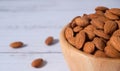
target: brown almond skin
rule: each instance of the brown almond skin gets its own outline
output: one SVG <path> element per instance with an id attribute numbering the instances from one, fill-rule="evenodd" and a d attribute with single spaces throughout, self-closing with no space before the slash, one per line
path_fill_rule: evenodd
<path id="1" fill-rule="evenodd" d="M 46 38 L 45 43 L 47 45 L 51 45 L 53 43 L 54 39 L 52 36 L 50 36 Z"/>
<path id="2" fill-rule="evenodd" d="M 95 46 L 93 42 L 86 42 L 83 48 L 83 51 L 87 53 L 93 53 L 95 49 Z"/>
<path id="3" fill-rule="evenodd" d="M 77 26 L 73 28 L 74 33 L 75 32 L 78 32 L 82 30 L 83 28 L 79 26 Z"/>
<path id="4" fill-rule="evenodd" d="M 88 25 L 89 23 L 89 19 L 87 18 L 81 17 L 77 17 L 76 16 L 75 21 L 78 26 L 84 27 Z"/>
<path id="5" fill-rule="evenodd" d="M 95 57 L 108 57 L 103 51 L 99 50 L 97 50 L 94 54 Z"/>
<path id="6" fill-rule="evenodd" d="M 96 48 L 98 48 L 100 50 L 104 50 L 105 46 L 105 41 L 104 43 L 103 39 L 96 37 L 93 39 L 93 43 L 95 44 Z"/>
<path id="7" fill-rule="evenodd" d="M 94 9 L 97 11 L 103 11 L 104 12 L 110 8 L 108 8 L 103 6 L 99 6 Z"/>
<path id="8" fill-rule="evenodd" d="M 42 67 L 43 61 L 43 60 L 44 59 L 41 58 L 33 60 L 31 65 L 33 66 L 31 67 L 38 68 Z"/>
<path id="9" fill-rule="evenodd" d="M 112 34 L 117 28 L 117 23 L 114 21 L 106 21 L 104 27 L 104 33 L 108 34 Z"/>
<path id="10" fill-rule="evenodd" d="M 18 48 L 23 47 L 24 43 L 23 45 L 23 42 L 19 41 L 17 41 L 12 43 L 9 45 L 13 48 Z"/>
<path id="11" fill-rule="evenodd" d="M 108 40 L 108 39 L 111 37 L 103 32 L 105 31 L 100 30 L 96 30 L 98 29 L 94 30 L 94 33 L 98 36 L 100 37 Z"/>
<path id="12" fill-rule="evenodd" d="M 108 10 L 105 12 L 105 16 L 111 20 L 118 20 L 120 18 L 118 16 L 113 14 Z"/>
<path id="13" fill-rule="evenodd" d="M 110 38 L 110 42 L 113 47 L 117 50 L 120 51 L 120 36 L 113 36 Z"/>
<path id="14" fill-rule="evenodd" d="M 110 12 L 116 15 L 120 16 L 120 8 L 113 8 L 109 9 Z"/>
<path id="15" fill-rule="evenodd" d="M 72 37 L 73 37 L 74 34 L 72 28 L 68 27 L 66 27 L 65 32 L 65 37 L 68 39 Z"/>
<path id="16" fill-rule="evenodd" d="M 119 58 L 120 57 L 120 53 L 112 46 L 108 46 L 110 45 L 106 46 L 104 50 L 107 56 L 114 58 Z"/>
<path id="17" fill-rule="evenodd" d="M 119 29 L 115 31 L 112 36 L 118 36 L 119 38 L 120 34 L 120 29 Z"/>
<path id="18" fill-rule="evenodd" d="M 76 35 L 75 40 L 75 46 L 77 49 L 81 49 L 83 46 L 85 42 L 86 38 L 85 32 L 83 31 L 81 31 Z"/>
<path id="19" fill-rule="evenodd" d="M 104 25 L 104 22 L 99 20 L 100 19 L 95 18 L 97 19 L 92 19 L 91 24 L 97 28 L 99 29 L 103 29 Z"/>

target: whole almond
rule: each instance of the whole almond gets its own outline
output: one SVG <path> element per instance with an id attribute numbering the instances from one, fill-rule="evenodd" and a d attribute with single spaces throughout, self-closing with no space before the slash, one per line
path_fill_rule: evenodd
<path id="1" fill-rule="evenodd" d="M 99 20 L 100 19 L 95 18 L 97 19 L 92 19 L 91 24 L 97 28 L 99 29 L 103 29 L 104 25 L 104 22 Z"/>
<path id="2" fill-rule="evenodd" d="M 82 30 L 83 28 L 79 26 L 77 26 L 73 28 L 74 33 L 75 32 L 78 32 Z"/>
<path id="3" fill-rule="evenodd" d="M 103 6 L 99 6 L 94 9 L 97 11 L 103 11 L 104 12 L 110 8 L 108 8 Z"/>
<path id="4" fill-rule="evenodd" d="M 50 36 L 46 38 L 45 43 L 47 45 L 51 45 L 53 43 L 54 39 L 52 36 Z"/>
<path id="5" fill-rule="evenodd" d="M 113 14 L 108 10 L 105 12 L 105 16 L 110 19 L 113 20 L 118 20 L 120 18 L 118 16 Z"/>
<path id="6" fill-rule="evenodd" d="M 74 34 L 72 28 L 68 27 L 66 27 L 65 32 L 65 37 L 68 39 L 72 37 L 73 37 Z"/>
<path id="7" fill-rule="evenodd" d="M 120 8 L 111 8 L 109 11 L 114 14 L 120 16 Z"/>
<path id="8" fill-rule="evenodd" d="M 113 36 L 110 38 L 110 42 L 113 47 L 117 50 L 120 51 L 120 36 Z"/>
<path id="9" fill-rule="evenodd" d="M 93 39 L 93 43 L 95 44 L 96 48 L 98 48 L 100 50 L 104 50 L 105 46 L 105 42 L 100 38 L 96 37 Z"/>
<path id="10" fill-rule="evenodd" d="M 36 58 L 33 62 L 32 60 L 32 65 L 31 63 L 32 67 L 33 67 L 37 68 L 42 67 L 43 63 L 43 59 L 41 58 L 37 59 Z"/>
<path id="11" fill-rule="evenodd" d="M 81 31 L 76 35 L 75 40 L 76 38 L 75 42 L 75 46 L 77 49 L 81 49 L 83 46 L 85 42 L 86 38 L 85 32 L 83 31 Z"/>
<path id="12" fill-rule="evenodd" d="M 100 37 L 108 40 L 108 39 L 111 37 L 103 32 L 105 31 L 100 30 L 96 30 L 98 29 L 94 30 L 94 33 L 98 36 Z"/>
<path id="13" fill-rule="evenodd" d="M 104 50 L 107 56 L 114 58 L 119 58 L 120 56 L 120 54 L 114 47 L 110 46 L 106 46 Z"/>
<path id="14" fill-rule="evenodd" d="M 74 46 L 75 46 L 75 37 L 70 37 L 72 38 L 67 39 L 70 44 Z"/>
<path id="15" fill-rule="evenodd" d="M 115 31 L 112 36 L 118 36 L 119 38 L 120 34 L 120 29 L 119 29 Z"/>
<path id="16" fill-rule="evenodd" d="M 77 17 L 76 16 L 75 21 L 78 26 L 84 27 L 88 25 L 89 24 L 89 20 L 86 18 L 81 17 Z"/>
<path id="17" fill-rule="evenodd" d="M 101 15 L 94 13 L 93 14 L 89 14 L 88 16 L 90 19 L 94 19 L 100 17 L 98 16 L 102 16 Z"/>
<path id="18" fill-rule="evenodd" d="M 23 47 L 24 44 L 22 43 L 24 42 L 18 41 L 14 42 L 13 42 L 9 45 L 13 48 L 18 48 Z"/>
<path id="19" fill-rule="evenodd" d="M 104 12 L 99 10 L 95 12 L 95 14 L 104 15 Z"/>
<path id="20" fill-rule="evenodd" d="M 117 28 L 117 23 L 113 21 L 106 21 L 104 27 L 104 33 L 108 34 L 112 34 Z"/>
<path id="21" fill-rule="evenodd" d="M 83 48 L 83 51 L 87 53 L 93 53 L 95 49 L 95 46 L 93 42 L 86 42 Z"/>
<path id="22" fill-rule="evenodd" d="M 94 54 L 95 57 L 107 57 L 107 56 L 103 51 L 99 50 L 97 50 Z"/>
<path id="23" fill-rule="evenodd" d="M 93 33 L 94 29 L 97 29 L 92 25 L 88 25 L 88 26 L 84 28 L 84 30 L 86 34 L 90 41 L 91 40 L 95 37 L 94 31 Z"/>

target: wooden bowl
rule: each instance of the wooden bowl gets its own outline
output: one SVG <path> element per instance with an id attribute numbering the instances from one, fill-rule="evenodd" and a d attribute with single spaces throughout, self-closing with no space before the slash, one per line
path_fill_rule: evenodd
<path id="1" fill-rule="evenodd" d="M 65 58 L 68 65 L 70 69 L 70 71 L 120 71 L 120 59 L 106 58 L 95 57 L 95 56 L 85 53 L 77 49 L 68 43 L 64 35 L 64 32 L 65 28 L 61 31 L 60 36 L 60 43 L 64 57 Z"/>

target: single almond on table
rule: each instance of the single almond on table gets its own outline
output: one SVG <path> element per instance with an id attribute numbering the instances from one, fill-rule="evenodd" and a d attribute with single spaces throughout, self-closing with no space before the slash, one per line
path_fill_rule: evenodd
<path id="1" fill-rule="evenodd" d="M 83 46 L 85 42 L 86 38 L 85 32 L 83 31 L 81 31 L 76 35 L 75 40 L 75 46 L 77 49 L 81 49 Z"/>
<path id="2" fill-rule="evenodd" d="M 22 43 L 24 42 L 18 41 L 14 42 L 13 42 L 9 45 L 13 48 L 18 48 L 23 47 L 24 44 Z"/>
<path id="3" fill-rule="evenodd" d="M 104 43 L 103 39 L 96 37 L 93 39 L 93 43 L 95 44 L 96 48 L 100 50 L 104 50 L 105 46 L 105 41 Z"/>
<path id="4" fill-rule="evenodd" d="M 103 6 L 99 6 L 94 9 L 97 11 L 103 11 L 104 12 L 110 8 L 108 8 Z"/>
<path id="5" fill-rule="evenodd" d="M 111 37 L 103 32 L 105 31 L 100 30 L 96 30 L 98 29 L 94 30 L 94 33 L 98 36 L 100 37 L 108 40 L 108 39 Z"/>
<path id="6" fill-rule="evenodd" d="M 120 53 L 112 46 L 108 46 L 110 45 L 106 46 L 104 50 L 107 56 L 114 58 L 119 58 L 120 57 Z"/>
<path id="7" fill-rule="evenodd" d="M 54 39 L 52 36 L 50 36 L 46 38 L 45 43 L 47 45 L 51 45 L 53 43 Z"/>
<path id="8" fill-rule="evenodd" d="M 42 67 L 43 63 L 43 59 L 41 58 L 37 58 L 39 59 L 34 59 L 36 60 L 32 61 L 32 65 L 31 63 L 32 67 L 38 68 Z"/>
<path id="9" fill-rule="evenodd" d="M 83 48 L 83 51 L 87 53 L 93 53 L 95 49 L 95 46 L 93 42 L 86 42 Z"/>
<path id="10" fill-rule="evenodd" d="M 107 56 L 103 51 L 99 50 L 97 50 L 94 54 L 95 57 L 107 57 Z"/>
<path id="11" fill-rule="evenodd" d="M 108 34 L 112 34 L 117 28 L 117 23 L 114 21 L 106 21 L 104 27 L 104 33 Z"/>
<path id="12" fill-rule="evenodd" d="M 119 18 L 117 15 L 113 14 L 108 10 L 105 12 L 105 16 L 110 19 L 113 20 L 118 20 Z"/>
<path id="13" fill-rule="evenodd" d="M 120 16 L 120 8 L 113 8 L 109 9 L 110 12 L 116 15 Z"/>

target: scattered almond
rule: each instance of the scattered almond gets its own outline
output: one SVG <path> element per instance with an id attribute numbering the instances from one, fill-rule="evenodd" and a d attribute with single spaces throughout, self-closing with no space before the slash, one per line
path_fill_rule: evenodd
<path id="1" fill-rule="evenodd" d="M 54 39 L 52 36 L 50 36 L 46 38 L 45 43 L 47 45 L 51 45 L 53 43 Z"/>
<path id="2" fill-rule="evenodd" d="M 24 44 L 22 43 L 24 42 L 18 41 L 14 42 L 13 42 L 9 45 L 13 48 L 18 48 L 23 47 Z"/>
<path id="3" fill-rule="evenodd" d="M 42 67 L 43 63 L 43 59 L 41 58 L 37 59 L 36 59 L 32 62 L 31 66 L 32 64 L 32 67 L 38 68 Z"/>

